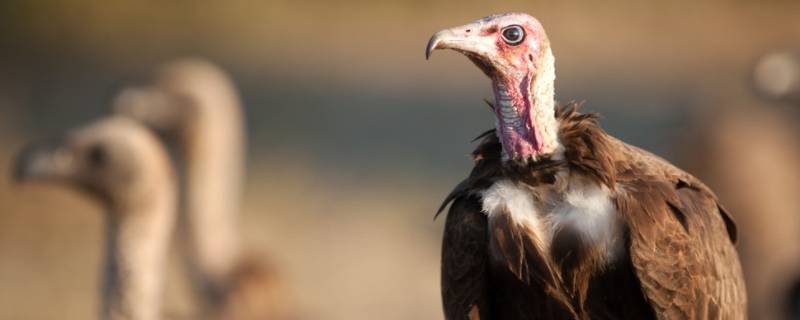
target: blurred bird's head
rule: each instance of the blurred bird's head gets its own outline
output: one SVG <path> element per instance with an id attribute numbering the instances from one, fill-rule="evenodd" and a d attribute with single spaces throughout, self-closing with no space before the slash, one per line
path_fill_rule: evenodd
<path id="1" fill-rule="evenodd" d="M 117 95 L 113 103 L 114 113 L 127 116 L 140 122 L 166 137 L 173 138 L 178 138 L 188 131 L 188 127 L 197 112 L 196 103 L 190 95 L 175 94 L 153 86 L 144 86 L 140 87 L 130 87 L 125 89 Z"/>
<path id="2" fill-rule="evenodd" d="M 60 183 L 79 188 L 98 198 L 107 204 L 118 205 L 125 205 L 124 201 L 137 201 L 143 199 L 140 195 L 161 190 L 159 186 L 169 180 L 168 159 L 156 137 L 143 127 L 132 120 L 122 117 L 110 117 L 72 131 L 58 138 L 33 143 L 25 147 L 17 156 L 14 167 L 14 176 L 17 181 L 23 182 L 34 181 Z"/>
<path id="3" fill-rule="evenodd" d="M 450 49 L 464 54 L 491 79 L 495 93 L 494 109 L 497 117 L 497 133 L 503 144 L 505 157 L 512 159 L 534 159 L 544 155 L 551 155 L 559 150 L 554 115 L 554 95 L 553 84 L 555 77 L 554 60 L 547 35 L 538 20 L 526 14 L 520 13 L 510 13 L 490 16 L 465 25 L 442 30 L 434 34 L 429 41 L 426 50 L 426 59 L 437 49 Z"/>
<path id="4" fill-rule="evenodd" d="M 212 129 L 211 124 L 224 123 L 227 119 L 238 115 L 238 97 L 232 81 L 224 71 L 208 61 L 196 58 L 184 58 L 166 64 L 159 69 L 150 85 L 127 88 L 118 94 L 113 104 L 114 112 L 137 120 L 166 137 L 181 140 L 196 140 L 199 133 Z"/>

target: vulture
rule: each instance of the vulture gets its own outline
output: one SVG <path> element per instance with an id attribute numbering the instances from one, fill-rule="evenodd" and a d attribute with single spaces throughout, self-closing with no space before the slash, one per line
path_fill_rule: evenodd
<path id="1" fill-rule="evenodd" d="M 158 139 L 146 128 L 127 118 L 115 116 L 102 119 L 71 132 L 57 139 L 46 140 L 32 144 L 21 151 L 15 162 L 14 176 L 19 181 L 25 181 L 61 184 L 84 192 L 101 204 L 105 211 L 105 257 L 103 278 L 101 319 L 150 320 L 160 318 L 160 311 L 163 271 L 173 226 L 177 213 L 177 192 L 175 179 L 168 154 Z"/>
<path id="2" fill-rule="evenodd" d="M 158 133 L 173 153 L 179 172 L 180 188 L 179 233 L 191 279 L 200 295 L 205 312 L 221 319 L 249 319 L 280 318 L 285 306 L 278 280 L 273 271 L 263 261 L 242 254 L 240 249 L 238 216 L 244 168 L 245 138 L 243 112 L 233 83 L 224 72 L 209 62 L 199 59 L 182 59 L 168 64 L 160 69 L 151 85 L 124 89 L 114 103 L 114 112 L 135 119 Z"/>
<path id="3" fill-rule="evenodd" d="M 490 78 L 495 97 L 492 108 L 496 118 L 496 128 L 478 137 L 483 140 L 473 153 L 474 169 L 446 198 L 439 213 L 449 204 L 442 244 L 441 285 L 445 319 L 744 319 L 746 315 L 746 295 L 740 263 L 734 247 L 737 235 L 735 224 L 711 190 L 698 179 L 654 155 L 610 136 L 599 126 L 596 115 L 580 113 L 575 102 L 558 107 L 554 98 L 555 65 L 550 43 L 540 22 L 525 13 L 493 15 L 462 26 L 442 30 L 431 36 L 426 49 L 426 59 L 437 49 L 450 49 L 464 54 Z"/>

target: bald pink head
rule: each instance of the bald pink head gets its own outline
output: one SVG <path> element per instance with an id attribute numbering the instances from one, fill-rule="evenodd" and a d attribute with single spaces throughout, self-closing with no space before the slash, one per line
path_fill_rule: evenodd
<path id="1" fill-rule="evenodd" d="M 484 72 L 492 81 L 496 97 L 495 110 L 497 118 L 497 131 L 503 145 L 506 158 L 522 160 L 535 159 L 558 152 L 561 148 L 557 138 L 557 126 L 554 116 L 554 60 L 546 33 L 537 19 L 524 13 L 509 13 L 489 16 L 465 25 L 441 30 L 432 36 L 426 49 L 426 59 L 436 49 L 450 49 L 464 54 Z"/>
<path id="2" fill-rule="evenodd" d="M 433 35 L 428 44 L 425 58 L 429 58 L 433 51 L 437 49 L 450 49 L 463 53 L 491 77 L 502 76 L 516 76 L 527 71 L 535 71 L 536 63 L 544 53 L 545 49 L 549 48 L 549 42 L 542 26 L 535 18 L 523 13 L 512 13 L 489 16 L 462 26 L 442 30 Z"/>

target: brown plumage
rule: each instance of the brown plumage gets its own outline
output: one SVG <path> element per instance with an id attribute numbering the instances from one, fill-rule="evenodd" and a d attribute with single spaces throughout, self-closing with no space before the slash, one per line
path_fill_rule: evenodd
<path id="1" fill-rule="evenodd" d="M 442 254 L 442 285 L 446 319 L 466 319 L 473 306 L 477 306 L 482 319 L 648 319 L 743 319 L 746 300 L 740 267 L 733 245 L 737 237 L 734 222 L 718 203 L 715 195 L 700 181 L 656 156 L 626 144 L 606 134 L 598 125 L 594 115 L 577 113 L 575 103 L 557 109 L 558 135 L 565 148 L 564 159 L 559 161 L 546 159 L 527 164 L 505 165 L 502 160 L 500 143 L 494 134 L 487 135 L 474 153 L 475 166 L 471 174 L 447 198 L 444 203 L 453 202 L 447 217 Z M 533 189 L 546 185 L 557 185 L 561 179 L 573 175 L 592 180 L 608 188 L 624 225 L 624 254 L 615 264 L 602 267 L 598 250 L 583 243 L 566 229 L 554 234 L 554 246 L 550 254 L 539 251 L 528 233 L 510 220 L 495 219 L 491 225 L 481 209 L 481 192 L 494 182 L 505 178 Z M 489 251 L 494 247 L 503 253 L 503 259 L 493 259 Z"/>
<path id="2" fill-rule="evenodd" d="M 575 104 L 557 108 L 554 96 L 555 59 L 549 40 L 540 21 L 522 12 L 488 16 L 470 23 L 436 32 L 427 43 L 426 56 L 438 49 L 451 49 L 464 54 L 490 78 L 495 96 L 494 111 L 496 131 L 487 133 L 474 155 L 474 171 L 444 201 L 453 203 L 446 222 L 442 254 L 442 293 L 446 319 L 743 319 L 746 315 L 746 297 L 738 258 L 733 246 L 736 239 L 736 226 L 719 204 L 714 194 L 700 181 L 658 157 L 612 138 L 599 127 L 596 115 L 579 113 Z"/>

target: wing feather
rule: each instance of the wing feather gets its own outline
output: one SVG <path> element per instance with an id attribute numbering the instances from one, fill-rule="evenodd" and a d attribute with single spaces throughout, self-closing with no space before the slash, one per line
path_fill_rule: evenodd
<path id="1" fill-rule="evenodd" d="M 486 296 L 488 276 L 488 249 L 489 245 L 487 219 L 482 212 L 479 200 L 474 197 L 467 196 L 456 198 L 451 206 L 446 218 L 442 252 L 441 286 L 445 318 L 449 320 L 460 320 L 475 319 L 473 314 L 478 313 L 483 320 L 489 319 L 489 304 Z"/>
<path id="2" fill-rule="evenodd" d="M 617 206 L 621 215 L 627 222 L 629 229 L 631 259 L 645 295 L 660 319 L 744 319 L 746 315 L 746 300 L 741 268 L 733 244 L 735 237 L 735 225 L 726 212 L 722 211 L 713 193 L 693 177 L 671 166 L 666 166 L 659 160 L 641 162 L 650 169 L 632 167 L 620 180 L 621 189 L 617 197 Z M 652 168 L 661 168 L 660 172 L 653 172 Z"/>

